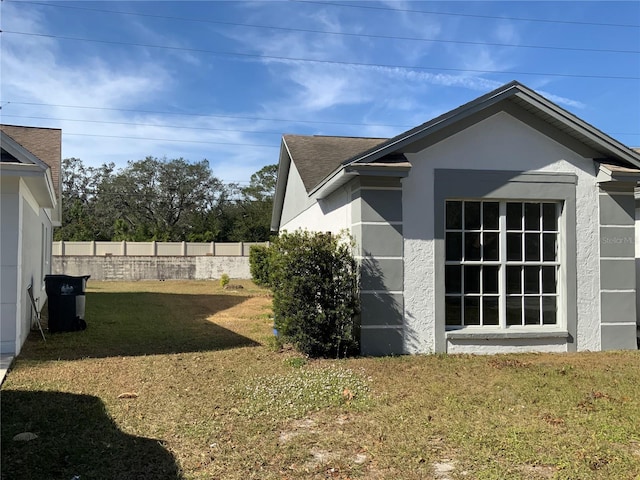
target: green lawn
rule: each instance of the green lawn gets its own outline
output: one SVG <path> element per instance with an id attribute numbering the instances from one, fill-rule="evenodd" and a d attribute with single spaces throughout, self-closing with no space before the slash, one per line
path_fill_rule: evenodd
<path id="1" fill-rule="evenodd" d="M 6 379 L 1 391 L 1 479 L 128 479 L 293 479 L 297 478 L 384 479 L 638 479 L 640 475 L 640 355 L 636 352 L 478 356 L 425 356 L 309 361 L 290 350 L 275 351 L 271 336 L 270 299 L 265 291 L 243 281 L 244 290 L 222 290 L 216 282 L 169 282 L 105 283 L 89 281 L 87 290 L 87 331 L 49 335 L 46 343 L 33 333 Z M 20 432 L 33 432 L 39 437 L 26 443 L 11 440 Z"/>

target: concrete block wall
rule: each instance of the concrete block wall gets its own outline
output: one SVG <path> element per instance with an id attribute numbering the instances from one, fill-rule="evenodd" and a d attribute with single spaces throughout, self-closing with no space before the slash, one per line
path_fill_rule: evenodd
<path id="1" fill-rule="evenodd" d="M 231 279 L 250 279 L 249 257 L 233 256 L 197 256 L 186 257 L 182 256 L 166 257 L 132 256 L 53 256 L 52 261 L 52 273 L 76 276 L 91 275 L 91 280 L 108 281 L 170 280 L 196 280 L 219 279 L 225 272 Z"/>

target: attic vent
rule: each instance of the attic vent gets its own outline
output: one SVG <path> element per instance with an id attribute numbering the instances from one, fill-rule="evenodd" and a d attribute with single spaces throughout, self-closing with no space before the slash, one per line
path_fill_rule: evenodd
<path id="1" fill-rule="evenodd" d="M 391 153 L 375 161 L 377 162 L 374 163 L 400 163 L 407 162 L 407 160 L 406 156 L 402 153 Z"/>
<path id="2" fill-rule="evenodd" d="M 0 156 L 0 162 L 18 163 L 19 161 L 12 155 L 3 149 L 1 149 Z"/>

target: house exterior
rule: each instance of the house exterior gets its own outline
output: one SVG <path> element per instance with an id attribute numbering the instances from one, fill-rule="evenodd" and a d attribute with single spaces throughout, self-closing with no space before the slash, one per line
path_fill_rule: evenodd
<path id="1" fill-rule="evenodd" d="M 391 139 L 379 139 L 283 135 L 272 223 L 273 231 L 304 229 L 337 232 L 347 229 L 354 238 L 361 267 L 361 348 L 364 355 L 431 353 L 490 353 L 534 351 L 562 352 L 637 348 L 634 190 L 640 178 L 640 155 L 518 82 L 513 82 Z"/>
<path id="2" fill-rule="evenodd" d="M 0 355 L 17 355 L 31 330 L 32 310 L 27 291 L 29 285 L 33 285 L 33 293 L 40 309 L 46 299 L 43 277 L 51 272 L 52 227 L 61 225 L 60 200 L 61 130 L 55 129 L 0 125 L 0 150 L 1 154 L 0 169 L 0 258 L 1 262 L 0 293 Z"/>

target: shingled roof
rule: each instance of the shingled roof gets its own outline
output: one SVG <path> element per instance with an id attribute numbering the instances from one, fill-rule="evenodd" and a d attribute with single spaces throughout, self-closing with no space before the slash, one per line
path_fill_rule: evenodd
<path id="1" fill-rule="evenodd" d="M 309 192 L 339 166 L 357 155 L 385 142 L 387 138 L 374 138 L 323 136 L 284 135 L 283 139 L 290 156 L 298 171 L 307 192 Z"/>
<path id="2" fill-rule="evenodd" d="M 51 173 L 55 191 L 58 196 L 60 191 L 61 155 L 61 137 L 62 133 L 60 129 L 18 126 L 10 125 L 0 125 L 0 130 L 10 137 L 31 153 L 48 165 L 51 169 Z"/>

